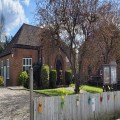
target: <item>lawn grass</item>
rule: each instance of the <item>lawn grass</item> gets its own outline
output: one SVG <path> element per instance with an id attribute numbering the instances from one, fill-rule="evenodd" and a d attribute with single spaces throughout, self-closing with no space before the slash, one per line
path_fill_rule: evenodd
<path id="1" fill-rule="evenodd" d="M 34 90 L 34 92 L 40 93 L 51 96 L 61 96 L 70 95 L 74 94 L 74 92 L 65 88 L 55 88 L 57 89 L 52 89 L 38 90 Z"/>
<path id="2" fill-rule="evenodd" d="M 51 96 L 62 96 L 75 94 L 73 93 L 75 92 L 66 88 L 57 88 L 55 89 L 50 89 L 38 90 L 34 90 L 34 92 L 40 93 Z M 80 90 L 84 90 L 91 93 L 102 93 L 103 91 L 103 89 L 101 88 L 90 86 L 86 85 L 82 85 L 81 87 L 80 85 Z M 72 84 L 69 86 L 74 88 L 75 86 L 76 85 Z"/>
<path id="3" fill-rule="evenodd" d="M 81 87 L 80 85 L 80 89 L 84 90 L 91 93 L 102 93 L 103 91 L 103 89 L 98 87 L 90 86 L 86 85 L 82 85 Z"/>
<path id="4" fill-rule="evenodd" d="M 87 85 L 83 85 L 79 87 L 81 88 L 79 89 L 84 90 L 91 93 L 102 93 L 103 91 L 103 89 L 98 87 L 91 86 Z M 75 84 L 72 84 L 69 86 L 75 88 Z"/>

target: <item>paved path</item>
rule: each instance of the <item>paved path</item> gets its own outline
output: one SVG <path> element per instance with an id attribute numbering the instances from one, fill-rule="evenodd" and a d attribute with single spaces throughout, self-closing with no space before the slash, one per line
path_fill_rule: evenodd
<path id="1" fill-rule="evenodd" d="M 21 90 L 12 90 L 5 88 L 0 88 L 0 120 L 30 120 L 29 116 L 31 115 L 29 113 L 30 109 L 29 111 L 30 98 L 29 93 L 30 95 L 29 91 Z M 41 95 L 39 94 L 34 93 L 34 97 L 38 97 Z"/>

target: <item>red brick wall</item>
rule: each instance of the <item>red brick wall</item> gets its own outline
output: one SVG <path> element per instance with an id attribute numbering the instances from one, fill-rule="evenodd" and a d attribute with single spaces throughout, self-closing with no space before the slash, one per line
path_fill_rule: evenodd
<path id="1" fill-rule="evenodd" d="M 15 49 L 13 54 L 14 54 L 12 59 L 11 66 L 11 72 L 12 70 L 11 74 L 11 78 L 13 82 L 12 81 L 12 85 L 17 85 L 17 80 L 19 75 L 22 71 L 22 58 L 29 57 L 33 58 L 32 59 L 32 63 L 36 63 L 38 59 L 38 54 L 37 50 L 25 49 Z"/>
<path id="2" fill-rule="evenodd" d="M 11 65 L 11 61 L 12 57 L 11 54 L 6 56 L 5 56 L 1 58 L 0 59 L 0 70 L 1 68 L 1 61 L 3 61 L 3 66 L 7 66 L 7 60 L 8 58 Z M 10 80 L 11 79 L 7 80 L 6 79 L 7 83 L 5 84 L 10 85 L 12 84 Z M 11 68 L 10 71 L 11 73 Z M 4 72 L 4 69 L 3 70 Z"/>
<path id="3" fill-rule="evenodd" d="M 22 58 L 29 57 L 33 58 L 32 59 L 32 63 L 36 63 L 38 60 L 38 52 L 37 50 L 27 49 L 23 49 L 15 48 L 13 51 L 13 55 L 11 54 L 1 58 L 0 59 L 1 62 L 3 59 L 5 65 L 8 58 L 10 62 L 10 79 L 8 83 L 8 85 L 13 85 L 13 86 L 17 85 L 17 82 L 19 74 L 22 72 Z M 69 69 L 70 65 L 69 63 L 66 63 L 66 55 L 62 52 L 58 49 L 60 48 L 53 47 L 55 48 L 51 48 L 46 45 L 43 50 L 43 54 L 44 60 L 43 62 L 44 64 L 48 64 L 50 67 L 50 69 L 56 69 L 56 57 L 60 55 L 61 55 L 63 60 L 62 62 L 63 68 L 63 72 L 67 69 Z"/>
<path id="4" fill-rule="evenodd" d="M 15 50 L 14 48 L 13 55 L 11 54 L 1 58 L 0 59 L 1 62 L 3 59 L 4 63 L 7 61 L 8 58 L 10 62 L 10 81 L 8 85 L 10 86 L 10 85 L 14 86 L 17 85 L 17 82 L 19 74 L 22 72 L 22 58 L 27 57 L 31 57 L 32 59 L 32 63 L 33 63 L 37 62 L 38 58 L 38 54 L 37 50 L 25 49 L 20 49 L 16 48 Z"/>
<path id="5" fill-rule="evenodd" d="M 48 64 L 51 69 L 56 69 L 56 62 L 57 56 L 61 56 L 62 58 L 63 72 L 65 71 L 65 70 L 70 68 L 70 63 L 66 62 L 66 55 L 60 50 L 58 50 L 60 49 L 56 47 L 52 48 L 47 46 L 48 47 L 44 47 L 43 55 L 44 59 L 43 63 L 46 64 Z"/>
<path id="6" fill-rule="evenodd" d="M 65 76 L 64 77 L 65 73 L 64 75 L 65 71 L 65 70 L 70 69 L 70 63 L 66 62 L 66 55 L 57 47 L 52 47 L 54 48 L 50 47 L 44 47 L 43 55 L 44 59 L 44 63 L 43 61 L 44 64 L 48 64 L 51 70 L 52 69 L 56 69 L 56 63 L 58 59 L 59 61 L 59 58 L 62 63 L 63 76 L 63 80 L 62 82 L 64 85 L 65 81 L 65 78 L 64 80 Z"/>

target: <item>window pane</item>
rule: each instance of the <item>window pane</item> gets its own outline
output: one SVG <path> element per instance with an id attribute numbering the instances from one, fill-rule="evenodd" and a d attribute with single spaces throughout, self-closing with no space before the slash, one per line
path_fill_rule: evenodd
<path id="1" fill-rule="evenodd" d="M 23 71 L 27 71 L 28 72 L 32 64 L 32 58 L 23 58 Z"/>
<path id="2" fill-rule="evenodd" d="M 23 67 L 23 71 L 25 71 L 25 67 Z"/>
<path id="3" fill-rule="evenodd" d="M 30 65 L 30 59 L 28 59 L 28 65 Z"/>
<path id="4" fill-rule="evenodd" d="M 28 63 L 27 65 L 29 65 L 29 58 L 27 59 Z"/>
<path id="5" fill-rule="evenodd" d="M 30 59 L 30 65 L 32 65 L 32 59 Z"/>
<path id="6" fill-rule="evenodd" d="M 26 70 L 29 70 L 29 68 L 30 67 L 26 66 Z"/>
<path id="7" fill-rule="evenodd" d="M 26 58 L 25 60 L 25 64 L 23 65 L 26 65 Z"/>
<path id="8" fill-rule="evenodd" d="M 23 59 L 23 65 L 25 65 L 25 59 Z"/>
<path id="9" fill-rule="evenodd" d="M 26 65 L 28 65 L 28 59 L 25 60 L 27 61 Z"/>
<path id="10" fill-rule="evenodd" d="M 9 79 L 9 67 L 7 67 L 7 79 Z"/>
<path id="11" fill-rule="evenodd" d="M 26 67 L 26 72 L 29 73 L 29 66 Z"/>

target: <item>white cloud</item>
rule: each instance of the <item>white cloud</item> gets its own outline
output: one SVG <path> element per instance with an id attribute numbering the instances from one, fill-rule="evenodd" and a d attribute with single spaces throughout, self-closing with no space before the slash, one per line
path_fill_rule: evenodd
<path id="1" fill-rule="evenodd" d="M 2 8 L 3 9 L 0 9 L 0 16 L 2 13 L 5 19 L 5 29 L 7 33 L 8 33 L 16 27 L 22 25 L 24 23 L 28 23 L 28 20 L 25 15 L 23 6 L 21 4 L 19 0 L 0 0 L 0 5 L 1 5 L 2 5 Z M 0 6 L 0 8 L 1 8 L 1 7 L 1 6 Z"/>
<path id="2" fill-rule="evenodd" d="M 22 1 L 25 5 L 29 6 L 30 0 L 22 0 Z"/>

